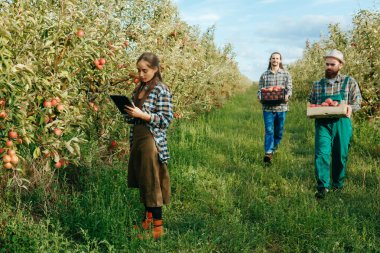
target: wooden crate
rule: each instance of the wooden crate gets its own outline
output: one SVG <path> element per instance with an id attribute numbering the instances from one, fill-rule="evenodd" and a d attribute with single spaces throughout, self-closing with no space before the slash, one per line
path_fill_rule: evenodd
<path id="1" fill-rule="evenodd" d="M 307 117 L 312 118 L 336 118 L 345 117 L 347 113 L 348 109 L 348 107 L 344 101 L 338 106 L 326 106 L 310 107 L 310 103 L 307 104 Z"/>

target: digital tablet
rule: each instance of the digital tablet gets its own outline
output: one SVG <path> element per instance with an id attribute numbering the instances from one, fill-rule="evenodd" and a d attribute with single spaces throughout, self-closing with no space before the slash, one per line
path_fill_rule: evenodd
<path id="1" fill-rule="evenodd" d="M 119 110 L 122 114 L 126 114 L 125 107 L 125 106 L 134 107 L 136 107 L 135 106 L 132 100 L 126 96 L 122 95 L 110 95 L 110 97 L 113 101 Z"/>

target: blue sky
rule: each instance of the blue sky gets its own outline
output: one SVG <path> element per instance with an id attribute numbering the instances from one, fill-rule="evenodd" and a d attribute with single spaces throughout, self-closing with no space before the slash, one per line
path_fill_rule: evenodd
<path id="1" fill-rule="evenodd" d="M 217 46 L 221 47 L 227 43 L 232 43 L 241 72 L 252 80 L 257 81 L 267 66 L 269 57 L 272 52 L 277 51 L 282 54 L 284 64 L 292 63 L 301 57 L 307 39 L 312 42 L 319 40 L 321 36 L 328 34 L 328 23 L 339 23 L 344 30 L 350 29 L 353 16 L 361 9 L 379 10 L 380 0 L 311 0 L 307 1 L 297 0 L 172 0 L 177 5 L 181 18 L 189 24 L 199 26 L 203 32 L 212 25 L 216 26 L 215 39 Z"/>

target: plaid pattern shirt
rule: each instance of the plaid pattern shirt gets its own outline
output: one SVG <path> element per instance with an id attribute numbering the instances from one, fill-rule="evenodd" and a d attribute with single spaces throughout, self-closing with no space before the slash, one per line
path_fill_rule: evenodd
<path id="1" fill-rule="evenodd" d="M 263 73 L 260 78 L 259 83 L 259 88 L 258 95 L 259 99 L 261 96 L 261 88 L 265 88 L 279 85 L 285 87 L 285 93 L 288 97 L 289 99 L 292 94 L 292 79 L 290 73 L 283 69 L 279 69 L 275 74 L 271 69 L 269 69 Z M 289 109 L 288 104 L 287 102 L 279 105 L 262 105 L 264 111 L 277 112 L 281 112 L 288 111 Z"/>
<path id="2" fill-rule="evenodd" d="M 327 96 L 338 95 L 341 93 L 346 76 L 338 74 L 334 81 L 330 81 L 329 79 L 323 78 L 320 80 L 313 83 L 312 89 L 310 93 L 308 101 L 313 104 L 320 104 L 324 102 L 322 97 L 325 95 Z M 344 91 L 344 97 L 342 98 L 346 103 L 352 107 L 352 111 L 354 112 L 359 110 L 361 104 L 362 98 L 359 86 L 355 79 L 349 77 L 346 87 Z M 325 94 L 322 94 L 322 85 L 325 84 Z"/>
<path id="3" fill-rule="evenodd" d="M 163 83 L 159 82 L 150 93 L 144 102 L 141 110 L 146 113 L 150 114 L 151 117 L 149 122 L 144 123 L 148 128 L 152 134 L 159 154 L 159 158 L 161 162 L 166 163 L 170 157 L 169 152 L 167 140 L 167 130 L 173 117 L 173 111 L 172 96 L 169 90 Z M 132 146 L 133 143 L 134 129 L 132 126 L 130 133 L 130 145 Z M 132 93 L 132 99 L 135 95 L 135 93 Z"/>

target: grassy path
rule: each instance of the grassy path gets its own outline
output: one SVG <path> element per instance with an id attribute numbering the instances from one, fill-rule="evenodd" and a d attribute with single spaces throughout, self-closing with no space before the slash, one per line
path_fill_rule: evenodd
<path id="1" fill-rule="evenodd" d="M 313 133 L 313 121 L 306 118 L 304 103 L 292 102 L 290 111 L 287 116 L 283 141 L 272 166 L 266 167 L 262 164 L 264 131 L 261 107 L 252 88 L 244 94 L 236 96 L 222 108 L 201 116 L 195 121 L 177 121 L 170 130 L 169 141 L 172 158 L 169 165 L 172 183 L 172 203 L 164 208 L 164 212 L 167 235 L 158 242 L 138 240 L 131 230 L 133 221 L 137 219 L 141 211 L 137 191 L 126 188 L 126 162 L 107 166 L 101 162 L 93 163 L 93 168 L 81 168 L 73 174 L 66 174 L 68 184 L 60 194 L 44 196 L 51 204 L 41 201 L 41 193 L 35 192 L 22 202 L 31 204 L 31 208 L 43 211 L 39 221 L 31 220 L 28 210 L 16 203 L 13 207 L 2 205 L 0 212 L 0 252 L 229 252 L 380 252 L 380 212 L 379 129 L 366 123 L 354 123 L 355 131 L 351 149 L 345 190 L 341 193 L 333 193 L 321 202 L 314 199 Z M 88 158 L 98 148 L 88 146 Z"/>
<path id="2" fill-rule="evenodd" d="M 262 163 L 264 130 L 261 107 L 256 99 L 255 90 L 251 89 L 245 94 L 236 97 L 222 109 L 211 113 L 193 122 L 180 122 L 170 136 L 173 158 L 171 164 L 173 187 L 173 202 L 168 210 L 169 228 L 173 242 L 168 245 L 173 251 L 209 252 L 213 250 L 223 252 L 369 252 L 380 251 L 380 187 L 379 156 L 375 157 L 360 146 L 367 146 L 369 139 L 379 138 L 378 133 L 357 132 L 353 144 L 351 151 L 345 190 L 339 194 L 333 194 L 323 201 L 317 202 L 313 197 L 315 184 L 313 160 L 314 142 L 313 121 L 305 117 L 304 104 L 295 102 L 291 104 L 291 109 L 286 118 L 284 139 L 271 167 L 264 167 Z M 365 135 L 367 140 L 356 140 Z"/>

